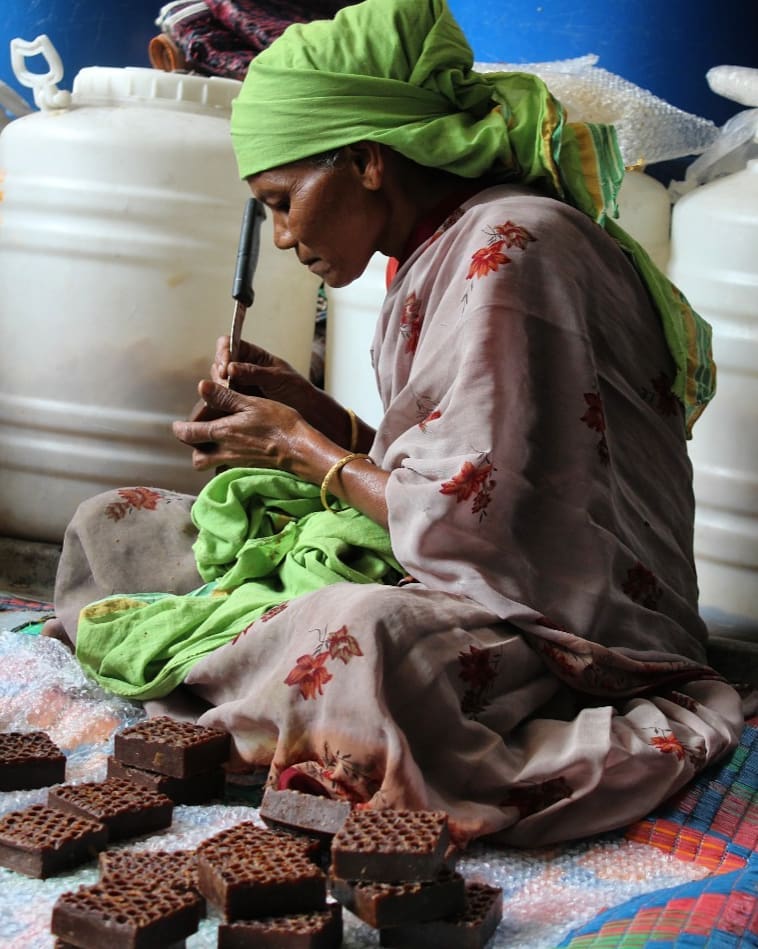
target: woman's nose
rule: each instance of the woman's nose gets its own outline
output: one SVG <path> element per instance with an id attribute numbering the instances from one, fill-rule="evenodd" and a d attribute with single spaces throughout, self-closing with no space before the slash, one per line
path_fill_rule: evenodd
<path id="1" fill-rule="evenodd" d="M 297 242 L 294 239 L 289 228 L 289 224 L 287 216 L 281 213 L 275 213 L 273 217 L 274 237 L 274 243 L 277 248 L 283 250 L 289 249 L 295 246 Z"/>

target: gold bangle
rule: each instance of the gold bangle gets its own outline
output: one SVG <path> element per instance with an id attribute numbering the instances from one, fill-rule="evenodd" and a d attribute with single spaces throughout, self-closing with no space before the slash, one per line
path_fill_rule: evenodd
<path id="1" fill-rule="evenodd" d="M 350 452 L 356 452 L 358 445 L 358 439 L 359 435 L 358 428 L 358 420 L 355 412 L 351 408 L 347 408 L 346 411 L 349 417 L 350 423 L 350 441 L 349 446 Z"/>
<path id="2" fill-rule="evenodd" d="M 344 466 L 353 461 L 359 459 L 366 459 L 370 460 L 369 455 L 361 453 L 350 452 L 337 461 L 327 472 L 322 481 L 320 492 L 320 497 L 323 508 L 333 513 L 337 513 L 329 504 L 327 497 L 328 488 L 332 479 Z"/>

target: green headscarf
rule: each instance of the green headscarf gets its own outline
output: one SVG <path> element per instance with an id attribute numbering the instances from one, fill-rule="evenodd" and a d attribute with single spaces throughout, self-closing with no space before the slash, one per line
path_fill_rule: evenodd
<path id="1" fill-rule="evenodd" d="M 271 46 L 254 58 L 232 111 L 231 132 L 241 178 L 362 140 L 380 142 L 422 165 L 438 168 L 470 179 L 493 174 L 502 180 L 532 185 L 580 209 L 602 225 L 630 255 L 661 316 L 666 339 L 678 370 L 672 388 L 684 405 L 688 433 L 716 389 L 710 328 L 659 270 L 642 247 L 610 218 L 617 216 L 616 197 L 625 171 L 612 126 L 566 122 L 564 109 L 537 76 L 518 72 L 479 74 L 473 70 L 473 52 L 444 0 L 366 0 L 340 10 L 333 19 L 291 25 Z"/>

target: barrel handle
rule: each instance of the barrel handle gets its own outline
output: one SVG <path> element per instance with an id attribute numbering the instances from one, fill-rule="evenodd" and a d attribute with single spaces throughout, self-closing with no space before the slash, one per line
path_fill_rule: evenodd
<path id="1" fill-rule="evenodd" d="M 64 70 L 60 56 L 47 35 L 41 34 L 31 42 L 18 38 L 11 40 L 10 46 L 12 67 L 16 77 L 21 84 L 33 90 L 35 104 L 41 110 L 64 109 L 69 107 L 71 100 L 70 92 L 58 89 L 56 84 L 62 79 Z M 38 73 L 27 70 L 25 59 L 37 55 L 43 55 L 49 68 L 47 73 Z"/>

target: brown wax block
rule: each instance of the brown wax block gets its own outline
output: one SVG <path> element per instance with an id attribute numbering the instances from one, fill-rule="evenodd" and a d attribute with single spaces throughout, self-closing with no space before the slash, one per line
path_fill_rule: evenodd
<path id="1" fill-rule="evenodd" d="M 362 809 L 353 811 L 333 839 L 331 849 L 331 874 L 337 878 L 349 880 L 369 880 L 377 882 L 393 882 L 434 879 L 443 868 L 449 843 L 446 812 L 440 811 L 381 810 Z"/>
<path id="2" fill-rule="evenodd" d="M 277 828 L 265 828 L 248 821 L 243 821 L 212 836 L 201 842 L 197 848 L 198 854 L 215 855 L 221 856 L 230 848 L 241 847 L 253 850 L 264 848 L 280 849 L 289 847 L 309 858 L 313 863 L 320 864 L 321 842 L 317 837 L 298 834 Z"/>
<path id="3" fill-rule="evenodd" d="M 42 731 L 12 732 L 0 733 L 0 791 L 40 788 L 65 781 L 66 757 L 48 735 Z"/>
<path id="4" fill-rule="evenodd" d="M 259 812 L 261 819 L 270 826 L 285 828 L 298 832 L 313 834 L 330 841 L 344 823 L 353 808 L 350 803 L 289 789 L 279 790 L 268 788 L 264 793 Z"/>
<path id="5" fill-rule="evenodd" d="M 107 829 L 103 824 L 91 819 L 72 816 L 40 804 L 34 804 L 22 810 L 10 812 L 0 819 L 0 865 L 28 876 L 43 879 L 91 860 L 107 846 Z"/>
<path id="6" fill-rule="evenodd" d="M 228 760 L 231 747 L 231 736 L 225 732 L 170 718 L 166 715 L 142 721 L 126 728 L 114 735 L 114 757 L 123 764 L 145 769 L 178 778 L 183 778 L 218 767 Z"/>
<path id="7" fill-rule="evenodd" d="M 427 881 L 408 881 L 397 883 L 380 883 L 368 881 L 348 881 L 334 878 L 330 878 L 330 889 L 333 896 L 347 909 L 374 928 L 389 927 L 407 923 L 424 922 L 463 912 L 465 907 L 465 881 L 461 875 L 445 868 L 436 879 Z"/>
<path id="8" fill-rule="evenodd" d="M 253 946 L 257 949 L 337 949 L 341 946 L 343 933 L 342 910 L 340 904 L 331 904 L 327 908 L 307 913 L 240 921 L 219 924 L 217 949 L 248 949 Z"/>
<path id="9" fill-rule="evenodd" d="M 462 913 L 426 923 L 405 924 L 380 930 L 380 946 L 395 949 L 483 949 L 494 933 L 502 917 L 503 905 L 502 888 L 472 881 L 466 883 L 466 905 Z"/>
<path id="10" fill-rule="evenodd" d="M 148 888 L 112 886 L 102 882 L 61 894 L 54 905 L 51 920 L 51 931 L 54 936 L 83 949 L 164 949 L 197 931 L 200 919 L 200 904 L 197 895 L 187 890 L 176 890 L 166 885 L 153 885 Z"/>
<path id="11" fill-rule="evenodd" d="M 166 796 L 148 789 L 138 787 L 130 782 L 117 778 L 108 778 L 102 782 L 89 782 L 76 785 L 65 784 L 49 789 L 47 797 L 48 806 L 79 816 L 87 816 L 100 821 L 107 827 L 109 842 L 152 832 L 171 826 L 174 802 Z"/>
<path id="12" fill-rule="evenodd" d="M 205 899 L 200 892 L 196 856 L 194 850 L 159 851 L 151 850 L 113 850 L 100 853 L 98 859 L 100 877 L 99 881 L 110 886 L 121 885 L 125 887 L 139 883 L 141 888 L 148 888 L 154 885 L 164 883 L 175 889 L 184 889 L 194 893 L 201 899 L 201 913 L 205 914 Z"/>
<path id="13" fill-rule="evenodd" d="M 263 835 L 276 833 L 264 830 L 258 836 L 249 831 L 245 834 L 221 833 L 199 845 L 196 851 L 200 889 L 204 896 L 220 910 L 226 921 L 308 912 L 324 908 L 326 896 L 326 876 L 300 845 L 285 839 L 287 835 L 275 835 L 273 840 Z"/>
<path id="14" fill-rule="evenodd" d="M 225 782 L 225 772 L 221 766 L 212 770 L 195 774 L 184 778 L 177 778 L 122 763 L 110 755 L 107 761 L 107 776 L 129 781 L 141 787 L 146 787 L 165 795 L 177 804 L 198 804 L 223 797 Z"/>

